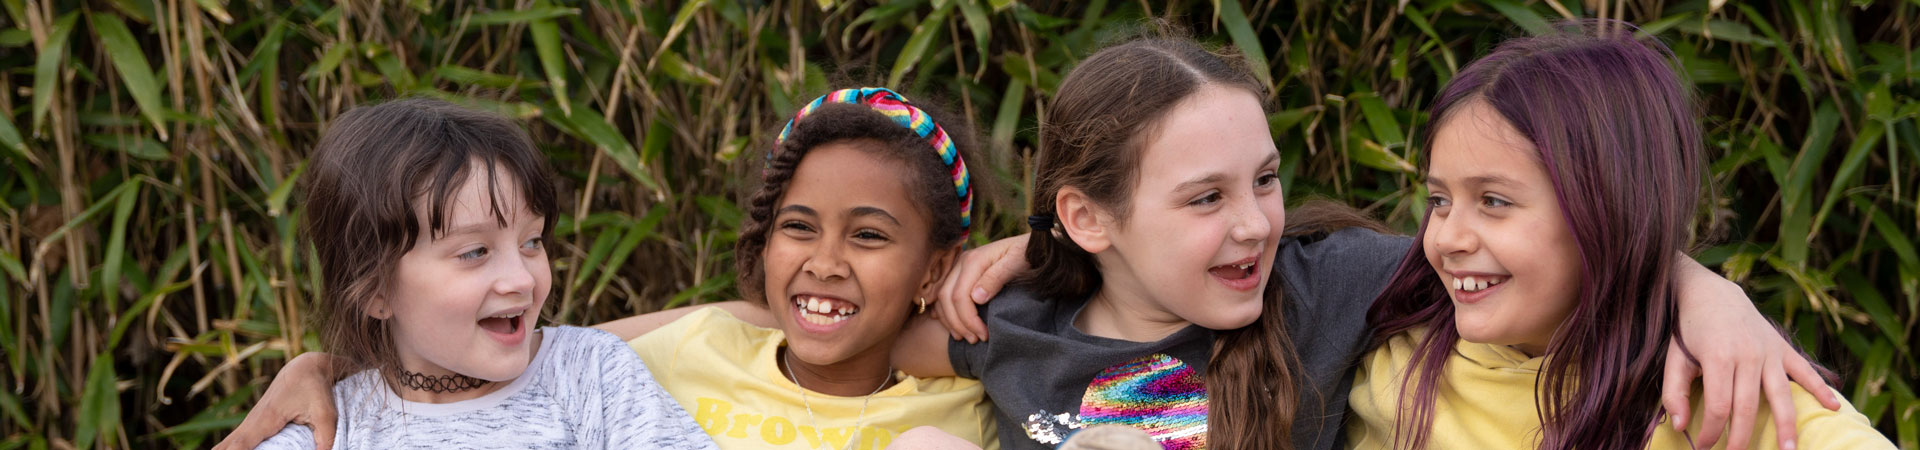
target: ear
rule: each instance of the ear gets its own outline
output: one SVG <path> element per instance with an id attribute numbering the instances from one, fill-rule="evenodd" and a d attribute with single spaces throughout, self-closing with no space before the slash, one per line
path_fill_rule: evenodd
<path id="1" fill-rule="evenodd" d="M 919 295 L 929 300 L 936 295 L 936 291 L 940 288 L 954 266 L 958 256 L 963 252 L 962 244 L 955 244 L 948 247 L 935 250 L 931 256 L 931 260 L 918 291 Z"/>
<path id="2" fill-rule="evenodd" d="M 1061 231 L 1081 248 L 1089 253 L 1100 253 L 1111 246 L 1110 232 L 1114 226 L 1111 214 L 1095 203 L 1084 192 L 1072 187 L 1063 187 L 1055 194 L 1056 215 L 1061 225 Z"/>
<path id="3" fill-rule="evenodd" d="M 391 319 L 393 315 L 390 307 L 388 298 L 383 295 L 377 295 L 367 304 L 365 313 L 369 316 L 379 320 Z"/>

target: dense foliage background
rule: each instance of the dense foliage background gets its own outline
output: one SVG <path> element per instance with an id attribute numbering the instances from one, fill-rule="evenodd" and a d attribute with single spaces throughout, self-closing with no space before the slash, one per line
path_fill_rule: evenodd
<path id="1" fill-rule="evenodd" d="M 1321 195 L 1370 209 L 1400 230 L 1411 230 L 1422 201 L 1409 159 L 1432 95 L 1457 69 L 1504 38 L 1542 30 L 1554 19 L 1605 16 L 1633 21 L 1671 45 L 1708 106 L 1713 185 L 1720 189 L 1701 260 L 1744 284 L 1763 310 L 1843 377 L 1842 392 L 1902 446 L 1920 449 L 1920 401 L 1916 401 L 1915 323 L 1920 311 L 1920 216 L 1915 199 L 1920 193 L 1920 0 L 1639 1 L 1571 0 L 1044 2 L 1001 0 L 582 2 L 272 2 L 257 0 L 0 0 L 0 293 L 0 448 L 201 447 L 234 425 L 285 357 L 317 347 L 308 320 L 318 281 L 312 252 L 293 234 L 302 209 L 293 196 L 309 147 L 331 118 L 356 105 L 410 94 L 452 99 L 521 118 L 561 172 L 565 210 L 553 249 L 557 291 L 547 314 L 554 322 L 582 324 L 733 295 L 730 248 L 742 213 L 734 200 L 743 163 L 798 104 L 836 85 L 883 84 L 941 99 L 974 121 L 993 151 L 975 170 L 1005 187 L 981 237 L 1014 234 L 1024 206 L 1022 182 L 1040 112 L 1066 71 L 1101 44 L 1136 33 L 1146 17 L 1169 18 L 1207 41 L 1240 49 L 1274 88 L 1272 129 L 1285 158 L 1289 200 Z"/>

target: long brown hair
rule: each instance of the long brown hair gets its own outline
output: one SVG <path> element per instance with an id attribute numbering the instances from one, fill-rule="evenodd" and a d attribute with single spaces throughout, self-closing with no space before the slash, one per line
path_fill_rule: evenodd
<path id="1" fill-rule="evenodd" d="M 388 322 L 368 314 L 375 298 L 391 289 L 397 263 L 425 232 L 434 237 L 446 232 L 453 198 L 472 170 L 486 170 L 489 191 L 499 187 L 502 175 L 516 180 L 529 212 L 545 219 L 544 237 L 550 237 L 557 214 L 557 198 L 543 155 L 534 148 L 525 130 L 499 115 L 464 108 L 439 100 L 414 98 L 355 108 L 338 117 L 324 133 L 313 152 L 307 173 L 303 229 L 318 256 L 323 280 L 318 328 L 323 348 L 345 361 L 334 363 L 334 378 L 371 368 L 389 373 L 400 366 Z M 489 209 L 496 222 L 505 226 L 504 205 L 494 203 Z M 414 205 L 422 205 L 427 215 L 424 231 Z"/>
<path id="2" fill-rule="evenodd" d="M 1063 187 L 1074 187 L 1124 221 L 1147 137 L 1176 104 L 1208 84 L 1240 89 L 1265 100 L 1267 91 L 1234 55 L 1212 53 L 1188 38 L 1156 37 L 1129 41 L 1092 54 L 1066 77 L 1049 107 L 1040 131 L 1041 144 L 1031 199 L 1031 214 L 1045 216 L 1056 215 L 1055 197 Z M 1289 449 L 1297 397 L 1298 359 L 1284 325 L 1283 282 L 1276 277 L 1264 290 L 1261 317 L 1246 327 L 1218 332 L 1204 377 L 1209 396 L 1208 443 L 1210 447 L 1237 449 Z M 1028 244 L 1026 258 L 1033 269 L 1017 281 L 1041 299 L 1081 298 L 1093 294 L 1103 282 L 1092 255 L 1060 233 L 1035 236 Z M 1319 204 L 1289 213 L 1288 234 L 1324 232 L 1355 225 L 1381 230 L 1374 222 L 1345 206 Z"/>

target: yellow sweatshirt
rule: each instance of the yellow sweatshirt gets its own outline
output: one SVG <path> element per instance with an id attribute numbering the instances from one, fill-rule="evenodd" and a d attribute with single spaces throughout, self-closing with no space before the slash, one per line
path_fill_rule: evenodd
<path id="1" fill-rule="evenodd" d="M 1504 346 L 1474 343 L 1458 341 L 1438 380 L 1428 449 L 1535 449 L 1541 440 L 1535 379 L 1544 361 Z M 1401 397 L 1400 389 L 1416 344 L 1424 329 L 1393 336 L 1385 345 L 1372 350 L 1360 360 L 1350 396 L 1347 435 L 1349 448 L 1390 448 L 1393 444 L 1394 412 Z M 1799 449 L 1895 449 L 1891 441 L 1870 426 L 1869 421 L 1842 398 L 1841 411 L 1826 410 L 1815 397 L 1796 384 L 1793 388 Z M 1683 435 L 1664 420 L 1651 436 L 1649 449 L 1691 449 L 1688 436 L 1700 436 L 1700 420 L 1694 420 Z M 1772 449 L 1778 446 L 1771 414 L 1763 398 L 1750 441 L 1751 449 Z M 1700 408 L 1701 389 L 1697 385 L 1692 396 L 1696 417 Z M 1723 438 L 1714 448 L 1723 448 L 1727 440 Z"/>

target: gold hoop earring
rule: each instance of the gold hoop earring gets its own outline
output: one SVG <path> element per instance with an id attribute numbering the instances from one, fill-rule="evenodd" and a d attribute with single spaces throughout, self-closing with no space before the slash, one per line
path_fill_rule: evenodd
<path id="1" fill-rule="evenodd" d="M 924 297 L 920 297 L 918 303 L 918 309 L 917 314 L 925 314 L 927 306 L 927 301 Z"/>

